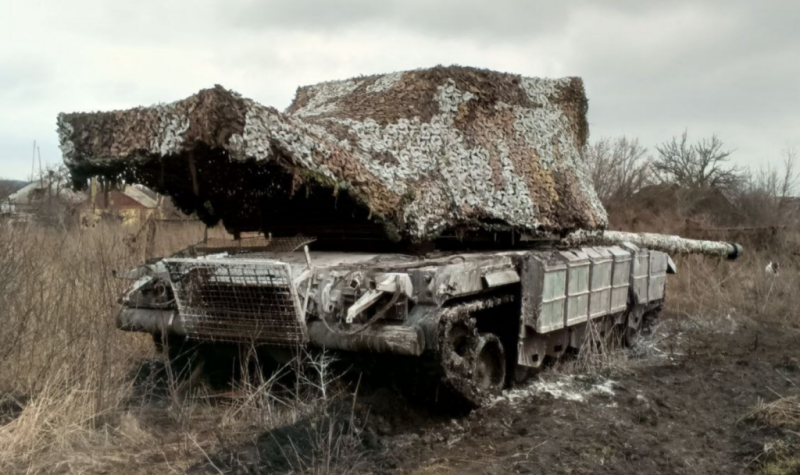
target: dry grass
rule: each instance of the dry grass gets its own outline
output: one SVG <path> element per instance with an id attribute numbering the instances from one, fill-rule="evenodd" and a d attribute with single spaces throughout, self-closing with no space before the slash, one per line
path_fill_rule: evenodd
<path id="1" fill-rule="evenodd" d="M 800 459 L 792 457 L 784 457 L 777 460 L 769 462 L 762 467 L 759 471 L 759 475 L 797 475 L 800 471 Z"/>
<path id="2" fill-rule="evenodd" d="M 759 475 L 791 475 L 800 473 L 800 431 L 800 396 L 785 396 L 768 403 L 759 400 L 752 412 L 743 418 L 757 423 L 758 427 L 782 430 L 790 437 L 786 439 L 777 439 L 766 443 L 762 451 L 751 461 L 751 465 L 757 465 Z"/>
<path id="3" fill-rule="evenodd" d="M 754 411 L 747 417 L 767 427 L 779 427 L 800 428 L 800 397 L 796 396 L 782 397 L 770 403 L 759 401 Z"/>
<path id="4" fill-rule="evenodd" d="M 765 442 L 762 451 L 751 460 L 749 461 L 748 466 L 753 468 L 758 475 L 797 475 L 800 471 L 800 446 L 795 439 L 775 439 Z"/>
<path id="5" fill-rule="evenodd" d="M 795 292 L 800 286 L 800 231 L 786 230 L 777 237 L 777 246 L 759 250 L 759 242 L 744 242 L 745 255 L 735 261 L 711 259 L 700 256 L 675 256 L 678 274 L 669 278 L 665 313 L 668 324 L 657 326 L 648 337 L 643 338 L 631 349 L 623 348 L 619 334 L 609 338 L 601 336 L 600 324 L 590 321 L 587 327 L 580 353 L 576 357 L 559 361 L 555 367 L 560 371 L 570 373 L 626 374 L 633 370 L 639 360 L 630 356 L 666 355 L 664 345 L 671 346 L 671 339 L 689 329 L 696 330 L 703 334 L 732 333 L 748 322 L 758 322 L 800 328 L 800 300 Z M 781 266 L 778 276 L 767 274 L 764 269 L 770 261 L 779 262 Z"/>
<path id="6" fill-rule="evenodd" d="M 158 359 L 149 336 L 119 332 L 114 322 L 118 297 L 128 282 L 112 279 L 112 270 L 128 269 L 142 262 L 145 252 L 145 242 L 132 242 L 128 234 L 118 228 L 102 226 L 88 230 L 62 230 L 32 225 L 17 227 L 0 222 L 0 446 L 0 473 L 180 473 L 203 459 L 215 464 L 214 453 L 237 444 L 251 442 L 266 431 L 311 417 L 315 422 L 308 431 L 309 450 L 288 451 L 284 457 L 296 473 L 346 473 L 361 463 L 358 434 L 351 415 L 332 409 L 336 382 L 324 357 L 306 361 L 307 371 L 291 386 L 279 385 L 277 377 L 244 379 L 233 391 L 237 396 L 220 400 L 200 390 L 180 391 L 174 377 L 167 384 L 167 397 L 159 396 L 158 381 L 141 382 L 143 363 Z M 795 296 L 800 284 L 800 267 L 792 234 L 780 248 L 748 253 L 734 264 L 693 257 L 678 259 L 679 273 L 669 283 L 669 310 L 693 321 L 711 321 L 729 316 L 797 325 L 800 302 Z M 586 351 L 574 362 L 577 371 L 628 370 L 627 355 L 601 339 L 595 327 L 588 328 Z M 156 233 L 155 254 L 166 255 L 202 239 L 202 227 L 177 227 Z M 798 417 L 796 397 L 760 406 L 755 417 L 792 421 Z M 777 277 L 765 275 L 764 266 L 771 260 L 781 262 L 783 272 Z M 349 418 L 350 424 L 331 423 Z"/>
<path id="7" fill-rule="evenodd" d="M 767 249 L 758 249 L 759 242 L 745 243 L 745 255 L 733 262 L 723 260 L 705 259 L 699 256 L 688 256 L 676 259 L 679 274 L 671 278 L 668 287 L 668 308 L 671 313 L 690 318 L 725 317 L 729 315 L 777 323 L 799 324 L 800 299 L 796 298 L 796 289 L 800 287 L 800 260 L 797 252 L 800 248 L 800 231 L 785 231 L 778 239 L 778 245 Z M 777 276 L 767 274 L 764 269 L 770 261 L 779 262 L 781 267 L 780 272 Z"/>
<path id="8" fill-rule="evenodd" d="M 116 331 L 113 320 L 115 302 L 122 285 L 109 277 L 114 266 L 131 266 L 130 252 L 122 243 L 122 237 L 101 231 L 90 233 L 67 233 L 44 227 L 1 225 L 0 230 L 0 268 L 9 270 L 0 274 L 0 381 L 0 393 L 23 395 L 27 400 L 18 416 L 0 428 L 0 468 L 7 473 L 24 466 L 35 473 L 51 462 L 42 453 L 72 452 L 76 447 L 90 443 L 92 431 L 101 430 L 119 409 L 131 387 L 131 378 L 126 377 L 133 367 L 133 358 L 148 356 L 150 351 L 143 339 Z"/>
<path id="9" fill-rule="evenodd" d="M 602 327 L 602 323 L 595 320 L 589 320 L 586 324 L 586 329 L 580 351 L 574 359 L 567 358 L 561 365 L 562 370 L 569 373 L 588 374 L 602 373 L 609 375 L 616 375 L 630 373 L 630 365 L 629 352 L 624 348 L 622 335 L 618 333 L 605 334 Z"/>
<path id="10" fill-rule="evenodd" d="M 118 298 L 127 282 L 112 278 L 112 271 L 132 268 L 143 261 L 145 242 L 132 242 L 129 233 L 117 227 L 99 225 L 92 229 L 60 230 L 31 224 L 20 227 L 0 222 L 0 414 L 0 473 L 124 473 L 180 473 L 225 446 L 247 442 L 267 430 L 319 412 L 325 405 L 318 402 L 331 397 L 329 381 L 306 377 L 276 396 L 276 377 L 242 381 L 235 391 L 237 396 L 220 400 L 196 389 L 187 392 L 178 388 L 177 378 L 167 378 L 166 396 L 161 396 L 164 379 L 142 377 L 146 366 L 162 367 L 149 336 L 120 332 L 114 323 Z M 194 226 L 156 234 L 156 253 L 167 255 L 202 239 L 204 229 Z M 327 370 L 329 365 L 317 362 L 317 369 Z"/>
<path id="11" fill-rule="evenodd" d="M 785 230 L 778 237 L 777 244 L 761 250 L 758 242 L 745 243 L 746 255 L 736 262 L 705 260 L 695 257 L 684 257 L 678 261 L 679 275 L 671 280 L 669 288 L 669 311 L 680 318 L 682 324 L 699 328 L 704 333 L 726 332 L 735 333 L 740 325 L 757 324 L 772 324 L 776 328 L 800 328 L 800 302 L 795 291 L 800 285 L 800 262 L 798 255 L 800 233 L 796 230 Z M 784 433 L 785 437 L 766 442 L 761 452 L 748 462 L 748 466 L 761 475 L 794 475 L 800 472 L 800 396 L 779 396 L 772 402 L 758 401 L 752 411 L 741 419 L 754 422 L 758 428 Z M 771 261 L 780 263 L 779 275 L 768 274 L 764 268 Z M 795 388 L 796 383 L 787 379 Z"/>

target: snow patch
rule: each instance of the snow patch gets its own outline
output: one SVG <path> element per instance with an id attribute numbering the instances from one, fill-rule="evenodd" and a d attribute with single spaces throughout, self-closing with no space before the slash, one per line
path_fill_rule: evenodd
<path id="1" fill-rule="evenodd" d="M 610 379 L 602 378 L 591 378 L 568 375 L 562 375 L 557 377 L 537 380 L 527 386 L 507 391 L 497 397 L 493 403 L 504 401 L 513 404 L 538 396 L 547 394 L 557 399 L 579 402 L 584 402 L 593 395 L 599 395 L 611 397 L 615 395 L 613 387 L 616 382 Z"/>
<path id="2" fill-rule="evenodd" d="M 686 319 L 681 321 L 678 326 L 679 331 L 697 330 L 712 333 L 733 335 L 738 331 L 743 318 L 738 316 L 735 318 L 729 314 L 725 316 L 691 316 Z"/>

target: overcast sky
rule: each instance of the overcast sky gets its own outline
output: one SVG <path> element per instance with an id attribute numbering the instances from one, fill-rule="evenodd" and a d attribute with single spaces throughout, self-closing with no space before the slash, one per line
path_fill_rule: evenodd
<path id="1" fill-rule="evenodd" d="M 750 166 L 779 162 L 781 150 L 800 143 L 800 1 L 794 0 L 560 1 L 508 0 L 142 0 L 121 2 L 106 0 L 0 0 L 5 20 L 0 35 L 0 177 L 23 179 L 30 175 L 32 142 L 39 141 L 43 163 L 61 162 L 54 122 L 58 112 L 104 110 L 173 101 L 218 83 L 281 110 L 289 104 L 297 86 L 326 80 L 445 64 L 469 65 L 533 76 L 583 76 L 590 101 L 589 118 L 592 138 L 626 135 L 639 138 L 649 149 L 686 129 L 697 139 L 716 133 L 734 152 L 735 162 Z"/>

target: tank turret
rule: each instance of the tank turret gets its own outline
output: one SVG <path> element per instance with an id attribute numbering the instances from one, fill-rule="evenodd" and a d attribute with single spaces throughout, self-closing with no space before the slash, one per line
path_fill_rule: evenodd
<path id="1" fill-rule="evenodd" d="M 386 240 L 416 245 L 454 236 L 465 244 L 501 233 L 551 234 L 573 229 L 598 230 L 606 227 L 607 215 L 595 192 L 581 154 L 588 138 L 587 102 L 581 78 L 544 79 L 463 67 L 438 67 L 322 83 L 299 88 L 292 104 L 283 113 L 218 86 L 169 104 L 110 112 L 60 114 L 57 123 L 63 159 L 80 185 L 90 176 L 103 175 L 110 179 L 137 182 L 171 196 L 177 206 L 211 224 L 221 222 L 234 234 L 257 231 L 275 236 L 314 235 L 320 242 L 330 239 Z"/>
<path id="2" fill-rule="evenodd" d="M 174 103 L 123 111 L 60 114 L 58 128 L 64 160 L 79 186 L 96 174 L 112 182 L 141 183 L 171 197 L 178 207 L 212 225 L 221 221 L 239 242 L 195 249 L 128 274 L 135 282 L 123 298 L 118 327 L 167 337 L 168 350 L 180 353 L 189 339 L 195 348 L 219 345 L 255 345 L 276 359 L 289 357 L 296 348 L 326 348 L 367 364 L 381 358 L 358 358 L 365 353 L 402 354 L 404 363 L 423 367 L 394 373 L 428 376 L 427 382 L 408 382 L 408 388 L 432 386 L 429 395 L 452 393 L 472 407 L 543 365 L 580 349 L 591 338 L 634 344 L 663 306 L 672 253 L 694 253 L 733 259 L 742 253 L 741 245 L 607 230 L 607 214 L 597 197 L 582 154 L 588 136 L 587 101 L 580 78 L 542 79 L 462 67 L 439 67 L 323 83 L 298 89 L 292 105 L 283 113 L 218 86 Z M 237 239 L 251 230 L 263 233 L 259 238 Z"/>

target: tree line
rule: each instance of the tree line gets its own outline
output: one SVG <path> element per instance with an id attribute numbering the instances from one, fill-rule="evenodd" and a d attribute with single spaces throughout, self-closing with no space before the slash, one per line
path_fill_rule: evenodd
<path id="1" fill-rule="evenodd" d="M 781 164 L 777 166 L 768 164 L 753 168 L 738 166 L 731 162 L 733 150 L 728 148 L 717 135 L 695 141 L 690 140 L 688 132 L 684 133 L 656 146 L 653 153 L 642 145 L 638 139 L 625 137 L 600 139 L 586 146 L 585 156 L 598 197 L 609 210 L 625 205 L 638 192 L 648 186 L 662 184 L 673 185 L 684 190 L 718 190 L 754 224 L 763 225 L 777 224 L 787 218 L 787 214 L 794 209 L 791 200 L 798 190 L 798 180 L 800 176 L 797 161 L 797 151 L 793 148 L 783 149 Z"/>

